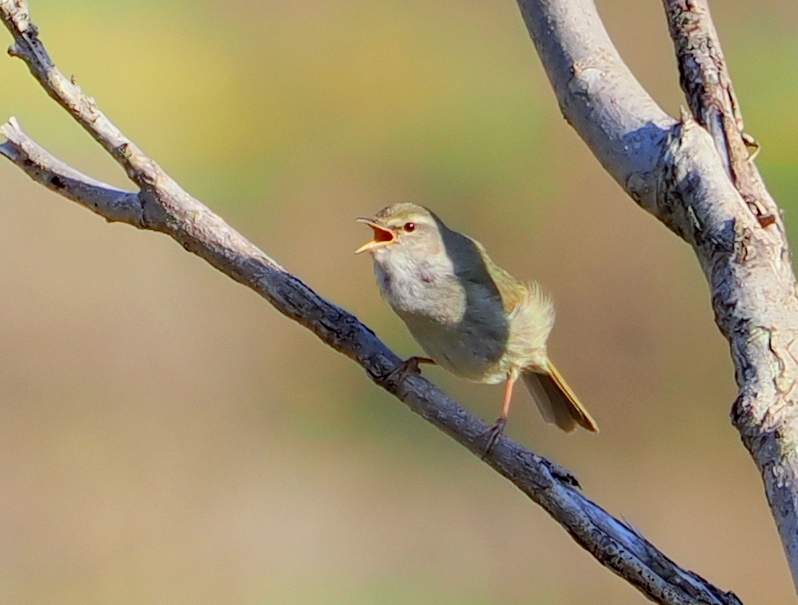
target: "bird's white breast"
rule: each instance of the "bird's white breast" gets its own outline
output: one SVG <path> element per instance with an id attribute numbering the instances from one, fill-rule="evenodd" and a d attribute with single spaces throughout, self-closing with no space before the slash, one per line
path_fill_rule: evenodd
<path id="1" fill-rule="evenodd" d="M 499 382 L 506 378 L 506 370 L 499 369 L 499 365 L 509 337 L 509 331 L 503 311 L 500 298 L 492 298 L 479 290 L 479 286 L 458 279 L 447 255 L 433 255 L 423 261 L 407 262 L 403 255 L 394 253 L 380 258 L 375 254 L 375 270 L 382 295 L 398 315 L 403 319 L 414 338 L 435 362 L 456 375 L 480 382 Z"/>

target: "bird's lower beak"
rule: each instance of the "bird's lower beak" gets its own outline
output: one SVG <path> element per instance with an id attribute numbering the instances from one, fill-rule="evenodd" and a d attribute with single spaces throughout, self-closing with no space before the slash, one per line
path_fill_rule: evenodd
<path id="1" fill-rule="evenodd" d="M 364 218 L 358 218 L 356 222 L 361 222 L 367 224 L 374 232 L 374 239 L 360 247 L 354 252 L 357 254 L 367 251 L 372 251 L 377 248 L 382 247 L 393 242 L 395 238 L 391 231 L 376 224 L 372 219 Z"/>

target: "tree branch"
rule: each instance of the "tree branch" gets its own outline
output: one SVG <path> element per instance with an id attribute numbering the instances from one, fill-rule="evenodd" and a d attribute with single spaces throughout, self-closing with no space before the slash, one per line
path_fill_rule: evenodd
<path id="1" fill-rule="evenodd" d="M 0 127 L 0 132 L 8 140 L 0 146 L 0 153 L 22 168 L 36 181 L 66 198 L 80 203 L 111 222 L 119 221 L 142 227 L 142 212 L 143 208 L 139 195 L 133 192 L 124 191 L 93 179 L 72 168 L 51 155 L 24 134 L 15 118 L 11 118 L 8 123 Z"/>
<path id="2" fill-rule="evenodd" d="M 565 117 L 611 175 L 631 197 L 692 246 L 709 283 L 717 325 L 730 344 L 740 393 L 733 406 L 733 421 L 759 469 L 796 585 L 798 581 L 798 449 L 798 404 L 795 378 L 798 370 L 798 301 L 790 254 L 780 210 L 767 192 L 748 152 L 739 109 L 705 0 L 664 0 L 683 84 L 694 119 L 683 114 L 677 123 L 667 117 L 633 77 L 610 41 L 591 0 L 519 0 L 520 8 Z"/>
<path id="3" fill-rule="evenodd" d="M 794 582 L 798 587 L 798 454 L 794 445 L 798 436 L 798 415 L 795 389 L 798 366 L 795 344 L 798 333 L 798 307 L 795 278 L 781 210 L 770 195 L 746 147 L 751 140 L 743 131 L 743 120 L 706 0 L 663 0 L 679 68 L 681 85 L 695 119 L 709 131 L 728 176 L 758 223 L 738 219 L 733 250 L 725 254 L 716 251 L 707 258 L 715 264 L 727 264 L 727 269 L 710 274 L 718 325 L 731 344 L 740 392 L 733 410 L 733 421 L 762 475 L 768 500 L 786 552 Z"/>
<path id="4" fill-rule="evenodd" d="M 360 364 L 372 380 L 475 454 L 483 455 L 486 425 L 424 378 L 412 375 L 398 385 L 387 378 L 400 359 L 352 315 L 323 299 L 177 185 L 155 162 L 146 156 L 106 118 L 91 99 L 54 67 L 28 17 L 27 4 L 21 0 L 0 0 L 0 16 L 14 38 L 12 54 L 23 59 L 43 88 L 83 126 L 120 163 L 140 191 L 125 192 L 93 180 L 66 166 L 30 140 L 13 120 L 1 128 L 6 140 L 0 151 L 36 181 L 110 219 L 165 233 L 236 281 L 253 289 L 282 313 L 314 332 L 322 341 Z M 555 89 L 566 95 L 561 102 L 564 113 L 602 152 L 599 156 L 614 176 L 664 221 L 679 225 L 690 213 L 671 200 L 673 217 L 660 206 L 662 183 L 670 185 L 665 191 L 673 195 L 682 155 L 701 144 L 703 131 L 692 121 L 677 124 L 658 109 L 636 82 L 633 96 L 623 90 L 623 103 L 617 100 L 630 77 L 606 36 L 597 38 L 615 70 L 601 102 L 585 112 L 607 65 L 588 61 L 589 54 L 567 54 L 580 49 L 576 34 L 568 34 L 569 22 L 556 18 L 549 29 L 540 29 L 539 50 L 555 64 L 550 74 L 559 75 L 558 68 L 569 69 L 573 79 L 552 78 Z M 739 604 L 733 593 L 723 592 L 693 573 L 677 566 L 632 528 L 608 514 L 579 491 L 576 479 L 567 471 L 503 436 L 484 460 L 546 510 L 579 544 L 655 602 L 666 604 Z M 675 181 L 663 180 L 657 169 L 664 157 L 670 157 Z M 697 204 L 692 213 L 702 220 L 712 218 L 711 209 Z M 521 4 L 542 15 L 543 5 L 530 2 Z M 728 244 L 730 235 L 723 231 L 711 235 Z M 556 45 L 557 38 L 570 39 L 570 50 Z M 531 30 L 537 18 L 524 12 Z M 683 237 L 698 237 L 686 229 Z"/>
<path id="5" fill-rule="evenodd" d="M 384 379 L 401 360 L 353 316 L 319 297 L 303 283 L 282 269 L 216 216 L 203 218 L 212 223 L 198 230 L 208 238 L 178 239 L 189 230 L 187 226 L 153 222 L 145 217 L 140 194 L 119 191 L 91 180 L 79 182 L 77 171 L 67 167 L 37 145 L 12 120 L 0 128 L 7 141 L 0 146 L 0 151 L 36 181 L 81 204 L 110 220 L 127 222 L 138 227 L 165 232 L 231 277 L 258 292 L 284 314 L 310 329 L 326 343 L 359 363 L 375 383 L 393 394 L 416 412 L 485 461 L 547 511 L 581 545 L 606 566 L 635 586 L 655 602 L 671 605 L 699 603 L 734 605 L 741 603 L 733 593 L 725 593 L 697 575 L 676 565 L 634 529 L 614 518 L 579 492 L 577 478 L 560 466 L 529 451 L 506 437 L 501 437 L 489 454 L 484 456 L 486 424 L 455 402 L 423 377 L 411 374 L 401 385 Z"/>
<path id="6" fill-rule="evenodd" d="M 608 173 L 644 207 L 653 206 L 656 196 L 657 174 L 664 143 L 676 121 L 662 111 L 634 77 L 620 57 L 609 37 L 591 0 L 518 0 L 519 7 L 565 118 L 582 138 Z"/>
<path id="7" fill-rule="evenodd" d="M 748 152 L 747 145 L 758 146 L 744 131 L 743 120 L 717 34 L 705 0 L 663 0 L 671 36 L 674 43 L 680 76 L 680 83 L 693 116 L 712 136 L 716 149 L 723 161 L 727 173 L 762 225 L 766 227 L 773 223 L 779 213 L 778 207 L 769 195 Z"/>

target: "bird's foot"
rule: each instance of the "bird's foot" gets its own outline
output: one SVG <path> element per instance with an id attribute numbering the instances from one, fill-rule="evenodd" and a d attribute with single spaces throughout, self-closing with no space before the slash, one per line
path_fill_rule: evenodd
<path id="1" fill-rule="evenodd" d="M 487 441 L 486 446 L 482 457 L 484 458 L 489 455 L 499 438 L 504 432 L 507 422 L 507 416 L 501 416 L 489 428 L 482 432 L 480 436 L 487 436 Z"/>
<path id="2" fill-rule="evenodd" d="M 412 356 L 399 364 L 382 376 L 381 381 L 386 382 L 394 382 L 397 384 L 401 384 L 409 374 L 420 374 L 420 364 L 424 363 L 429 364 L 435 364 L 435 361 L 429 358 L 416 356 Z"/>

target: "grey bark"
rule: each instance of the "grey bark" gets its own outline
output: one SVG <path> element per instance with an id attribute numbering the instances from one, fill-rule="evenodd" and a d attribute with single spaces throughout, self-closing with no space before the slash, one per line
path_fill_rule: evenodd
<path id="1" fill-rule="evenodd" d="M 739 393 L 732 407 L 732 420 L 759 469 L 794 580 L 798 584 L 798 411 L 795 372 L 798 367 L 798 302 L 791 255 L 780 210 L 767 191 L 747 148 L 753 140 L 744 133 L 741 113 L 706 0 L 663 0 L 680 72 L 680 80 L 690 111 L 675 121 L 667 116 L 632 76 L 608 38 L 592 0 L 548 1 L 519 0 L 519 5 L 563 113 L 607 171 L 633 199 L 693 247 L 708 282 L 717 325 L 730 344 Z"/>
<path id="2" fill-rule="evenodd" d="M 566 118 L 582 136 L 608 171 L 636 201 L 694 246 L 711 286 L 719 327 L 730 340 L 740 382 L 735 421 L 764 476 L 771 505 L 783 512 L 777 521 L 789 534 L 795 519 L 794 455 L 784 449 L 792 416 L 790 407 L 794 358 L 789 353 L 795 328 L 794 280 L 780 216 L 770 198 L 745 201 L 726 173 L 733 162 L 725 160 L 702 122 L 685 116 L 675 121 L 659 109 L 624 66 L 588 0 L 520 3 L 521 10 Z M 389 375 L 400 359 L 351 314 L 321 298 L 178 185 L 110 122 L 84 92 L 55 68 L 30 21 L 26 1 L 0 0 L 0 17 L 14 39 L 10 53 L 22 59 L 43 88 L 120 164 L 137 189 L 127 192 L 98 182 L 63 164 L 27 137 L 13 118 L 0 129 L 6 140 L 0 152 L 36 181 L 108 219 L 165 233 L 236 281 L 252 288 L 288 317 L 313 331 L 322 341 L 362 365 L 369 378 L 484 460 L 540 505 L 597 559 L 657 603 L 739 604 L 739 599 L 673 563 L 629 525 L 612 517 L 583 495 L 573 474 L 502 436 L 488 455 L 484 455 L 486 425 L 421 376 L 412 375 L 398 385 Z M 672 31 L 682 30 L 669 10 Z"/>

